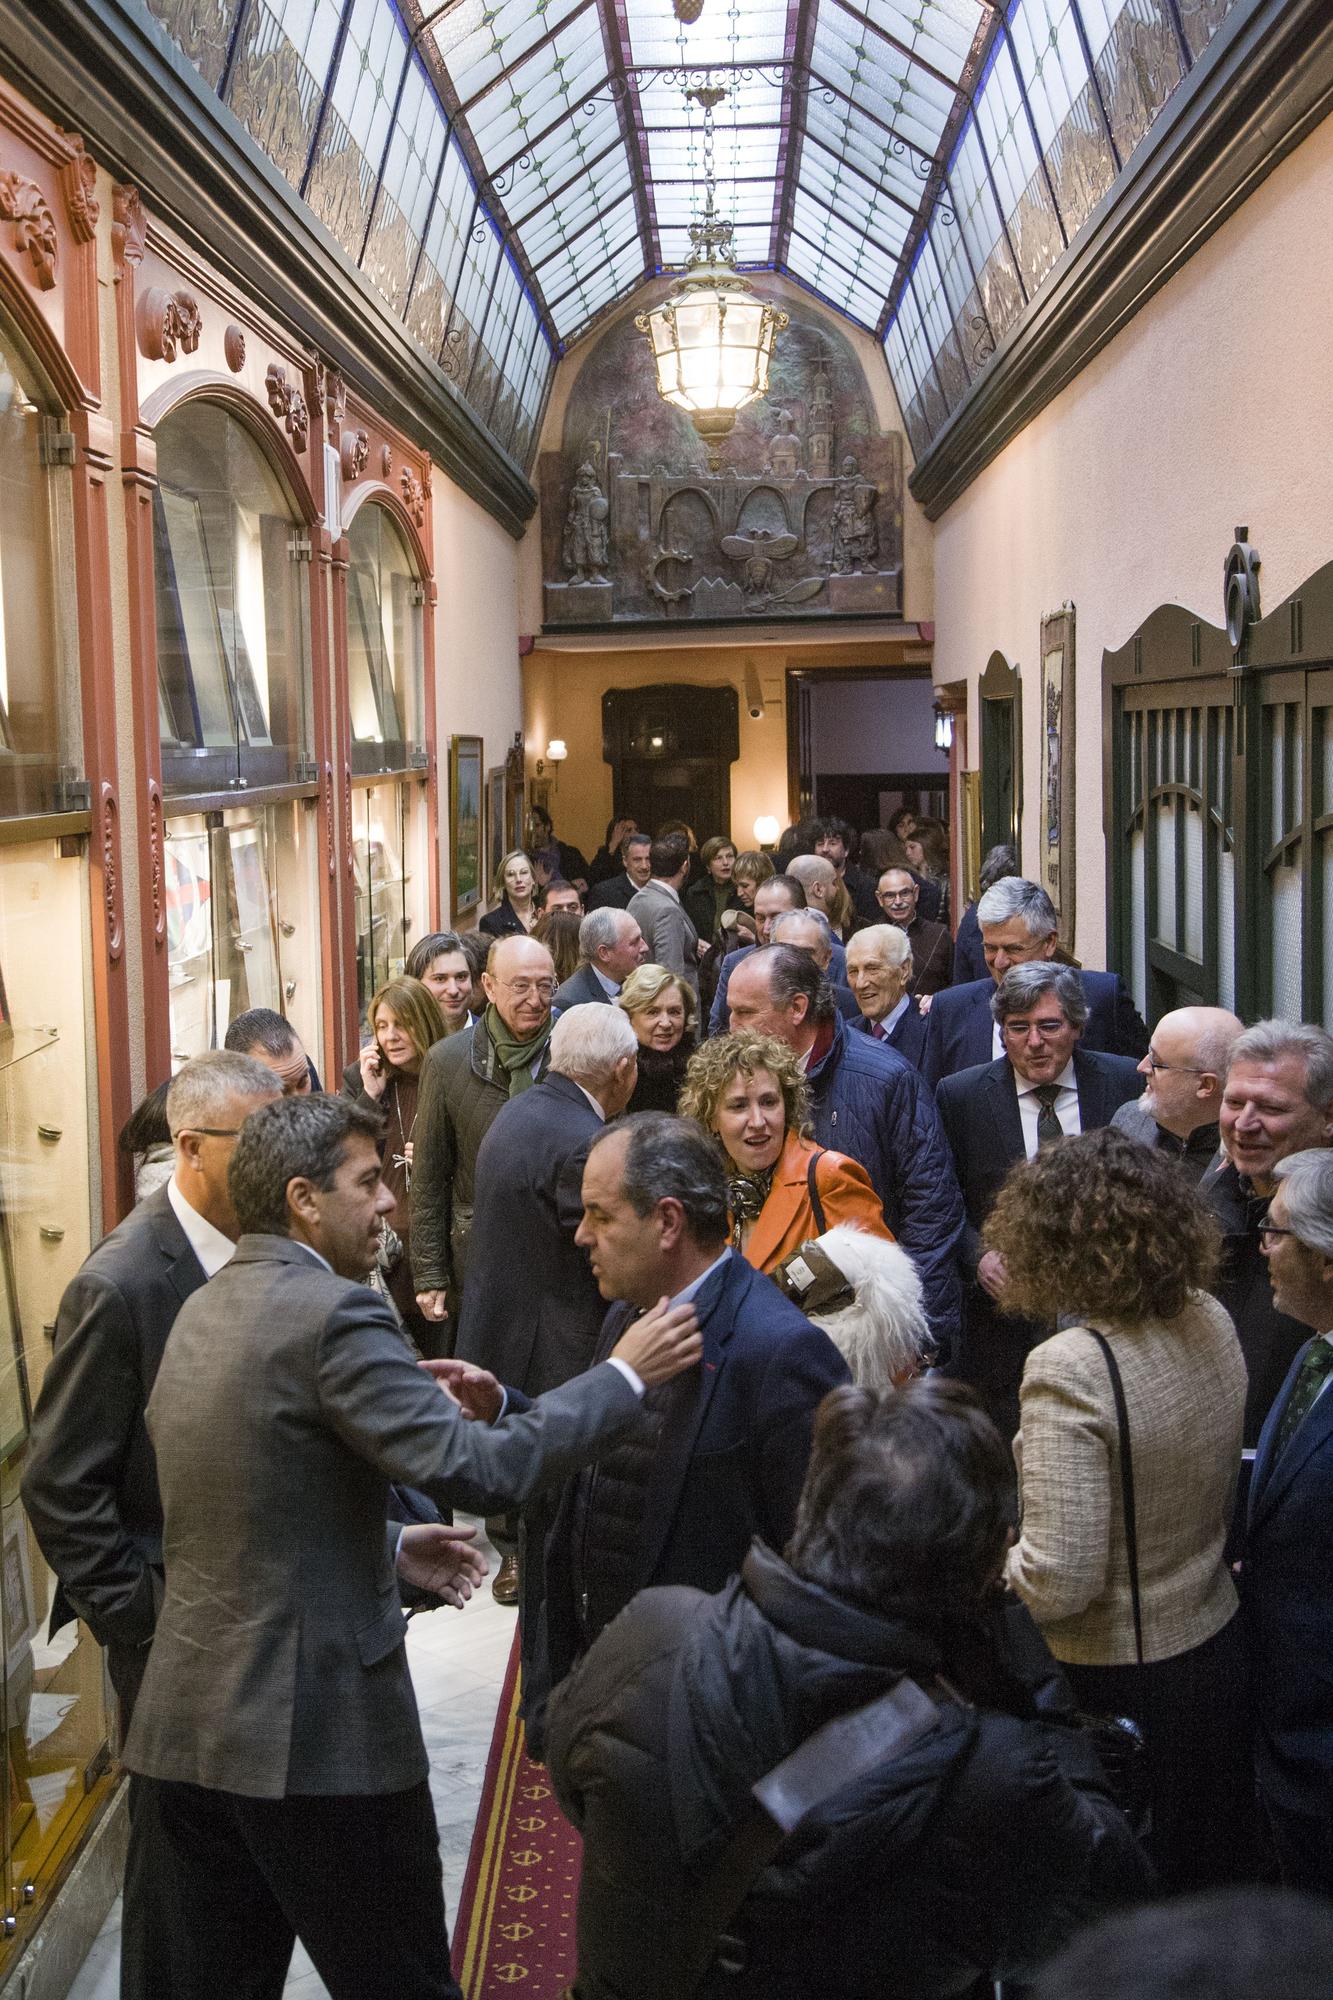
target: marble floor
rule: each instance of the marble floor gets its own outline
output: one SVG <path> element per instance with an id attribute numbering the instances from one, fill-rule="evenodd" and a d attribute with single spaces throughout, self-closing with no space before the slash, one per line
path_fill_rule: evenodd
<path id="1" fill-rule="evenodd" d="M 440 1833 L 446 1900 L 451 1926 L 458 1905 L 500 1692 L 516 1626 L 516 1611 L 496 1605 L 487 1583 L 462 1613 L 444 1610 L 411 1619 L 407 1644 L 431 1769 L 431 1782 Z M 69 2000 L 118 2000 L 120 1903 L 116 1902 L 69 1994 Z M 327 1990 L 298 1944 L 285 1991 L 296 2000 L 321 2000 Z M 491 1575 L 499 1564 L 494 1552 L 486 1545 Z"/>

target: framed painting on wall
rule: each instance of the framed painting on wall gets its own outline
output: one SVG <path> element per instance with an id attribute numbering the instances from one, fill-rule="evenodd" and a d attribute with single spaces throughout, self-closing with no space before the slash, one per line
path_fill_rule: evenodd
<path id="1" fill-rule="evenodd" d="M 483 739 L 469 736 L 453 736 L 450 740 L 449 786 L 451 911 L 453 918 L 477 908 L 482 899 L 483 829 Z"/>
<path id="2" fill-rule="evenodd" d="M 504 855 L 509 849 L 507 844 L 506 781 L 506 767 L 502 765 L 491 769 L 487 774 L 486 783 L 487 804 L 486 808 L 485 885 L 488 896 Z"/>
<path id="3" fill-rule="evenodd" d="M 1044 617 L 1041 624 L 1041 722 L 1042 726 L 1041 879 L 1059 914 L 1059 933 L 1062 944 L 1072 953 L 1075 911 L 1075 827 L 1074 766 L 1075 608 L 1067 603 L 1056 613 Z"/>

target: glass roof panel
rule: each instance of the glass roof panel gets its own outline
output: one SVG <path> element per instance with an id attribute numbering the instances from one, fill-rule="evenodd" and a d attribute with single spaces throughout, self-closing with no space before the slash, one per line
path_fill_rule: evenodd
<path id="1" fill-rule="evenodd" d="M 804 128 L 833 153 L 843 155 L 863 173 L 898 196 L 908 210 L 915 212 L 920 205 L 925 174 L 915 170 L 914 162 L 926 165 L 925 157 L 910 151 L 880 125 L 839 98 L 829 104 L 826 94 L 817 89 L 811 92 L 804 111 Z"/>
<path id="2" fill-rule="evenodd" d="M 683 66 L 693 70 L 730 65 L 777 64 L 784 58 L 789 13 L 784 0 L 755 0 L 743 9 L 734 5 L 725 13 L 718 4 L 706 5 L 700 19 L 689 25 L 675 21 L 660 0 L 626 0 L 631 64 Z"/>
<path id="3" fill-rule="evenodd" d="M 876 27 L 905 47 L 919 63 L 928 64 L 956 86 L 986 10 L 975 0 L 862 0 L 863 10 Z"/>

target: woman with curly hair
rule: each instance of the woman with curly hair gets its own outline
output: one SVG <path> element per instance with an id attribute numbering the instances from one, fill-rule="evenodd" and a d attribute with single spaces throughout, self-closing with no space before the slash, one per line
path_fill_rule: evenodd
<path id="1" fill-rule="evenodd" d="M 1231 1319 L 1207 1288 L 1215 1279 L 1220 1244 L 1216 1224 L 1195 1191 L 1167 1157 L 1110 1128 L 1062 1140 L 1009 1174 L 984 1229 L 985 1244 L 1005 1262 L 1004 1307 L 1064 1325 L 1029 1353 L 1024 1370 L 1016 1452 L 1022 1497 L 1022 1530 L 1007 1559 L 1006 1579 L 1029 1607 L 1085 1710 L 1131 1716 L 1146 1734 L 1153 1821 L 1150 1845 L 1166 1891 L 1189 1890 L 1234 1878 L 1244 1867 L 1251 1786 L 1237 1594 L 1223 1553 L 1241 1457 L 1246 1371 Z"/>
<path id="2" fill-rule="evenodd" d="M 680 1104 L 681 1114 L 693 1118 L 717 1138 L 728 1170 L 733 1244 L 755 1268 L 770 1273 L 807 1242 L 839 1223 L 851 1223 L 879 1237 L 892 1240 L 877 1196 L 864 1169 L 850 1157 L 818 1148 L 808 1136 L 810 1121 L 808 1086 L 792 1049 L 777 1039 L 746 1031 L 709 1039 L 690 1061 Z"/>
<path id="3" fill-rule="evenodd" d="M 627 1014 L 638 1041 L 638 1080 L 626 1111 L 631 1114 L 647 1110 L 674 1113 L 697 1037 L 699 1010 L 697 995 L 689 982 L 665 966 L 649 963 L 636 967 L 625 980 L 615 1003 Z"/>

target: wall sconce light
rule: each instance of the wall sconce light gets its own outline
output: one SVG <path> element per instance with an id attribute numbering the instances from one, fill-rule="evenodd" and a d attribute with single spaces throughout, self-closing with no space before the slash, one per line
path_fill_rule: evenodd
<path id="1" fill-rule="evenodd" d="M 568 755 L 567 745 L 564 739 L 554 738 L 547 743 L 546 756 L 548 761 L 558 764 L 564 761 Z"/>
<path id="2" fill-rule="evenodd" d="M 950 712 L 937 702 L 934 706 L 935 719 L 934 740 L 936 749 L 946 754 L 951 750 L 953 742 L 953 718 Z"/>
<path id="3" fill-rule="evenodd" d="M 778 818 L 770 815 L 761 815 L 754 821 L 754 834 L 757 842 L 761 848 L 774 846 L 778 840 L 780 829 Z"/>

